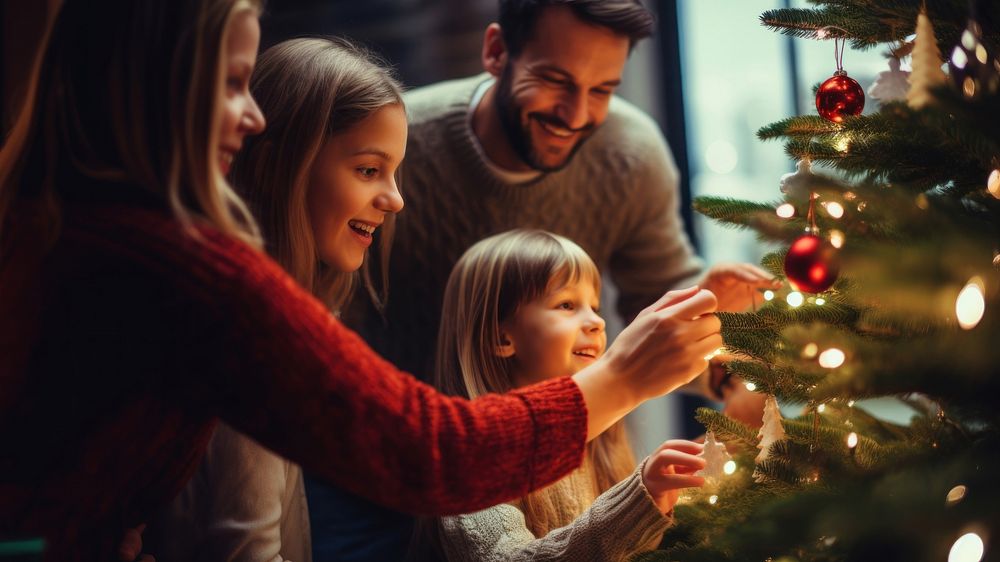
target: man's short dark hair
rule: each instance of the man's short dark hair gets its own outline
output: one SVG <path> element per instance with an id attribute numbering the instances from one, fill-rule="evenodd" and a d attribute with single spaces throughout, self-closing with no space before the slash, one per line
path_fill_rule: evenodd
<path id="1" fill-rule="evenodd" d="M 544 8 L 552 6 L 568 6 L 578 18 L 589 23 L 608 28 L 618 34 L 629 37 L 630 50 L 637 41 L 651 35 L 655 26 L 654 15 L 638 0 L 499 0 L 499 22 L 503 38 L 510 56 L 515 57 L 519 55 L 523 47 L 531 37 L 538 19 Z"/>

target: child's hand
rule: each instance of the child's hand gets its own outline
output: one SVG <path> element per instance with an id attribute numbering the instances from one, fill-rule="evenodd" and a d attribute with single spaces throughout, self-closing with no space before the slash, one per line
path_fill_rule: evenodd
<path id="1" fill-rule="evenodd" d="M 703 477 L 695 476 L 694 473 L 704 468 L 706 463 L 703 458 L 696 456 L 702 452 L 703 445 L 685 440 L 668 440 L 659 447 L 647 460 L 643 469 L 642 480 L 645 487 L 662 513 L 666 514 L 671 512 L 678 498 L 681 489 L 691 487 L 701 487 L 705 481 Z"/>

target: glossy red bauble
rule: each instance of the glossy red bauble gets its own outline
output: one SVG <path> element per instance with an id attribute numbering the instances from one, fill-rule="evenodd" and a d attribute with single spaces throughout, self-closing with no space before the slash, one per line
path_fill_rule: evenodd
<path id="1" fill-rule="evenodd" d="M 841 123 L 846 116 L 855 116 L 861 114 L 865 103 L 864 91 L 857 81 L 847 76 L 845 72 L 840 71 L 821 84 L 816 95 L 816 107 L 821 117 L 836 123 Z"/>
<path id="2" fill-rule="evenodd" d="M 828 289 L 836 280 L 839 273 L 839 258 L 837 250 L 827 241 L 813 234 L 805 234 L 794 241 L 787 254 L 784 263 L 784 270 L 789 283 L 795 290 L 813 293 L 817 293 Z"/>

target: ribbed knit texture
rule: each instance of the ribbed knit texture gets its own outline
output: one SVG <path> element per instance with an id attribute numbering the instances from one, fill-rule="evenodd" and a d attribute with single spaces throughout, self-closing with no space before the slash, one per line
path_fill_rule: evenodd
<path id="1" fill-rule="evenodd" d="M 582 467 L 551 486 L 558 492 L 556 506 L 559 512 L 559 526 L 542 537 L 535 537 L 527 527 L 523 513 L 513 505 L 503 504 L 471 514 L 442 518 L 441 542 L 448 562 L 508 562 L 523 561 L 612 562 L 625 561 L 636 554 L 656 548 L 664 532 L 672 522 L 672 516 L 664 516 L 656 507 L 642 483 L 641 464 L 632 475 L 593 500 L 594 480 L 592 471 Z"/>
<path id="2" fill-rule="evenodd" d="M 40 265 L 30 263 L 31 252 L 9 258 L 0 269 L 0 311 L 17 313 L 0 316 L 0 402 L 0 536 L 44 536 L 49 543 L 46 561 L 112 560 L 124 528 L 143 521 L 177 493 L 198 462 L 216 417 L 336 485 L 395 509 L 428 514 L 448 514 L 478 509 L 523 495 L 531 488 L 551 483 L 580 464 L 586 432 L 586 409 L 577 386 L 567 377 L 501 396 L 493 395 L 472 402 L 446 397 L 382 360 L 262 253 L 205 227 L 195 241 L 164 210 L 100 203 L 66 205 L 59 242 Z"/>
<path id="3" fill-rule="evenodd" d="M 693 253 L 678 214 L 677 169 L 655 121 L 620 98 L 613 98 L 608 118 L 562 170 L 519 185 L 507 185 L 494 176 L 477 150 L 467 115 L 473 92 L 489 76 L 482 76 L 447 82 L 408 92 L 406 99 L 410 130 L 401 188 L 406 205 L 398 217 L 389 275 L 389 299 L 383 322 L 377 313 L 366 314 L 365 338 L 381 353 L 406 370 L 430 374 L 444 288 L 454 263 L 472 244 L 488 236 L 514 228 L 540 228 L 566 236 L 585 249 L 602 271 L 609 272 L 619 291 L 618 310 L 628 319 L 668 290 L 697 277 L 702 265 Z"/>

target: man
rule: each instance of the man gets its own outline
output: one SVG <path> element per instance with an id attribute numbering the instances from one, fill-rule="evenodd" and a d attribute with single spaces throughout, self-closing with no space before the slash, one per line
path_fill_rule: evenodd
<path id="1" fill-rule="evenodd" d="M 395 364 L 426 379 L 431 375 L 442 295 L 452 266 L 469 246 L 490 235 L 518 227 L 544 229 L 566 236 L 584 248 L 618 288 L 617 310 L 627 321 L 669 289 L 698 284 L 716 293 L 721 311 L 747 308 L 757 287 L 773 287 L 771 276 L 750 265 L 717 266 L 704 273 L 701 261 L 694 255 L 678 213 L 678 173 L 664 138 L 652 118 L 614 95 L 630 52 L 637 41 L 652 34 L 654 17 L 637 0 L 500 0 L 500 19 L 486 28 L 481 55 L 486 74 L 416 89 L 406 96 L 410 133 L 401 186 L 407 209 L 398 216 L 389 272 L 389 300 L 382 314 L 368 311 L 362 331 L 371 344 Z M 401 551 L 373 550 L 374 541 L 387 540 L 384 529 L 359 549 L 321 552 L 331 525 L 342 535 L 365 536 L 358 523 L 377 509 L 338 506 L 332 515 L 325 506 L 313 511 L 317 558 L 398 559 Z M 310 489 L 310 506 L 319 507 L 321 492 Z"/>

